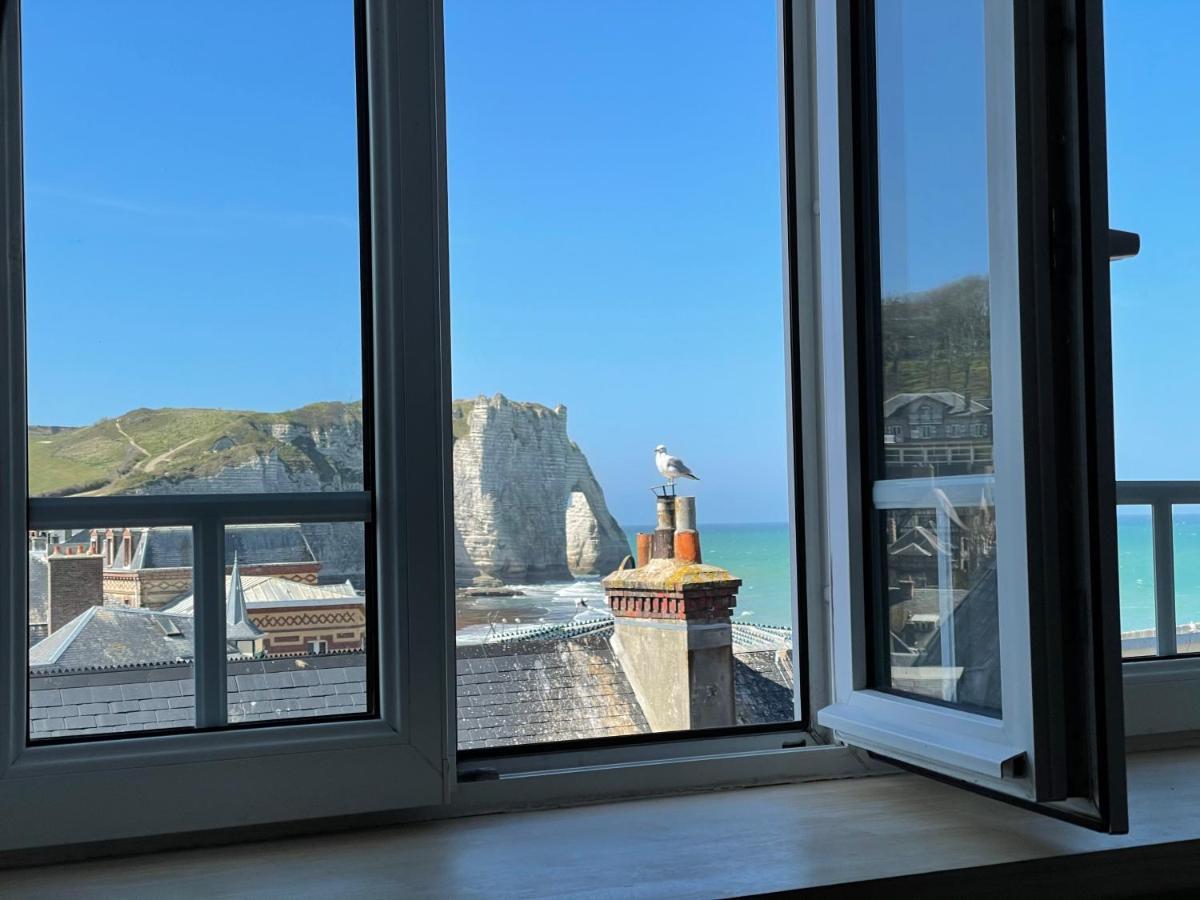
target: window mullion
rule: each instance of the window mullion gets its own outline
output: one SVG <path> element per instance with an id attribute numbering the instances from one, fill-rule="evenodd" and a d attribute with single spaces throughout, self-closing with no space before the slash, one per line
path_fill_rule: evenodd
<path id="1" fill-rule="evenodd" d="M 208 517 L 198 521 L 193 527 L 193 562 L 195 631 L 194 636 L 195 684 L 195 727 L 202 728 L 222 726 L 227 723 L 227 656 L 225 648 L 224 581 L 225 566 L 224 523 L 220 518 Z"/>
<path id="2" fill-rule="evenodd" d="M 8 441 L 0 458 L 0 473 L 5 487 L 0 496 L 0 641 L 5 660 L 0 669 L 0 775 L 24 746 L 26 690 L 25 658 L 28 612 L 26 559 L 27 549 L 25 487 L 27 483 L 26 404 L 25 386 L 24 243 L 20 38 L 20 3 L 0 3 L 0 247 L 0 354 L 0 425 Z"/>
<path id="3" fill-rule="evenodd" d="M 1157 651 L 1158 656 L 1174 656 L 1177 652 L 1177 643 L 1174 572 L 1173 519 L 1173 506 L 1170 500 L 1159 499 L 1152 506 L 1152 524 L 1154 572 L 1155 612 Z"/>

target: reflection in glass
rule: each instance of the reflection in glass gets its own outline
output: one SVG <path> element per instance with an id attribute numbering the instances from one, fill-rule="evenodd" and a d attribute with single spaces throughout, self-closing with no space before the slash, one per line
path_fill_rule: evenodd
<path id="1" fill-rule="evenodd" d="M 880 377 L 883 389 L 878 473 L 873 493 L 879 516 L 886 594 L 876 638 L 885 644 L 879 681 L 892 689 L 999 714 L 1001 708 L 996 559 L 988 258 L 988 199 L 982 3 L 957 0 L 889 0 L 876 5 L 880 294 L 878 317 Z"/>

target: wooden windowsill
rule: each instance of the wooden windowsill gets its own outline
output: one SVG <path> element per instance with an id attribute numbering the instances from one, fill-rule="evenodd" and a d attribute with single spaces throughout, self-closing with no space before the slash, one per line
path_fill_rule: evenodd
<path id="1" fill-rule="evenodd" d="M 824 888 L 839 896 L 857 882 L 884 880 L 923 889 L 922 897 L 961 893 L 968 884 L 973 895 L 1003 893 L 1021 886 L 1061 884 L 1075 895 L 1102 896 L 1185 886 L 1200 877 L 1200 852 L 1186 842 L 1200 842 L 1200 749 L 1174 749 L 1129 756 L 1131 831 L 1118 837 L 1097 834 L 910 774 L 716 792 L 540 811 L 472 817 L 325 835 L 8 871 L 0 877 L 0 896 L 111 894 L 127 897 L 180 895 L 324 897 L 337 896 L 724 896 Z"/>

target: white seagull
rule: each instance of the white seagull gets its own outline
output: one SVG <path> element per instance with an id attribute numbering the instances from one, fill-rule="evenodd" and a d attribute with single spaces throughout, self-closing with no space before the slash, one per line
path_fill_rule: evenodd
<path id="1" fill-rule="evenodd" d="M 665 446 L 660 444 L 655 449 L 655 460 L 658 471 L 672 487 L 676 479 L 681 477 L 696 480 L 700 480 L 680 458 L 668 454 Z"/>

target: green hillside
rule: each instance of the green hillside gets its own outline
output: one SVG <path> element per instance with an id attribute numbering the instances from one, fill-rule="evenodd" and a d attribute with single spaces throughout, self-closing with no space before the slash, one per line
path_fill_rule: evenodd
<path id="1" fill-rule="evenodd" d="M 274 437 L 272 426 L 290 425 L 305 429 L 341 426 L 362 427 L 362 403 L 324 402 L 280 413 L 206 409 L 140 409 L 81 428 L 31 427 L 29 431 L 30 494 L 36 496 L 60 496 L 84 493 L 101 495 L 123 493 L 151 481 L 184 479 L 213 473 L 274 451 L 289 468 L 299 471 L 317 471 L 326 477 L 335 475 L 326 456 L 318 452 L 306 435 L 290 441 Z"/>
<path id="2" fill-rule="evenodd" d="M 886 398 L 902 392 L 951 390 L 980 401 L 991 397 L 988 282 L 982 277 L 966 277 L 928 291 L 884 299 L 882 307 L 881 337 Z"/>

